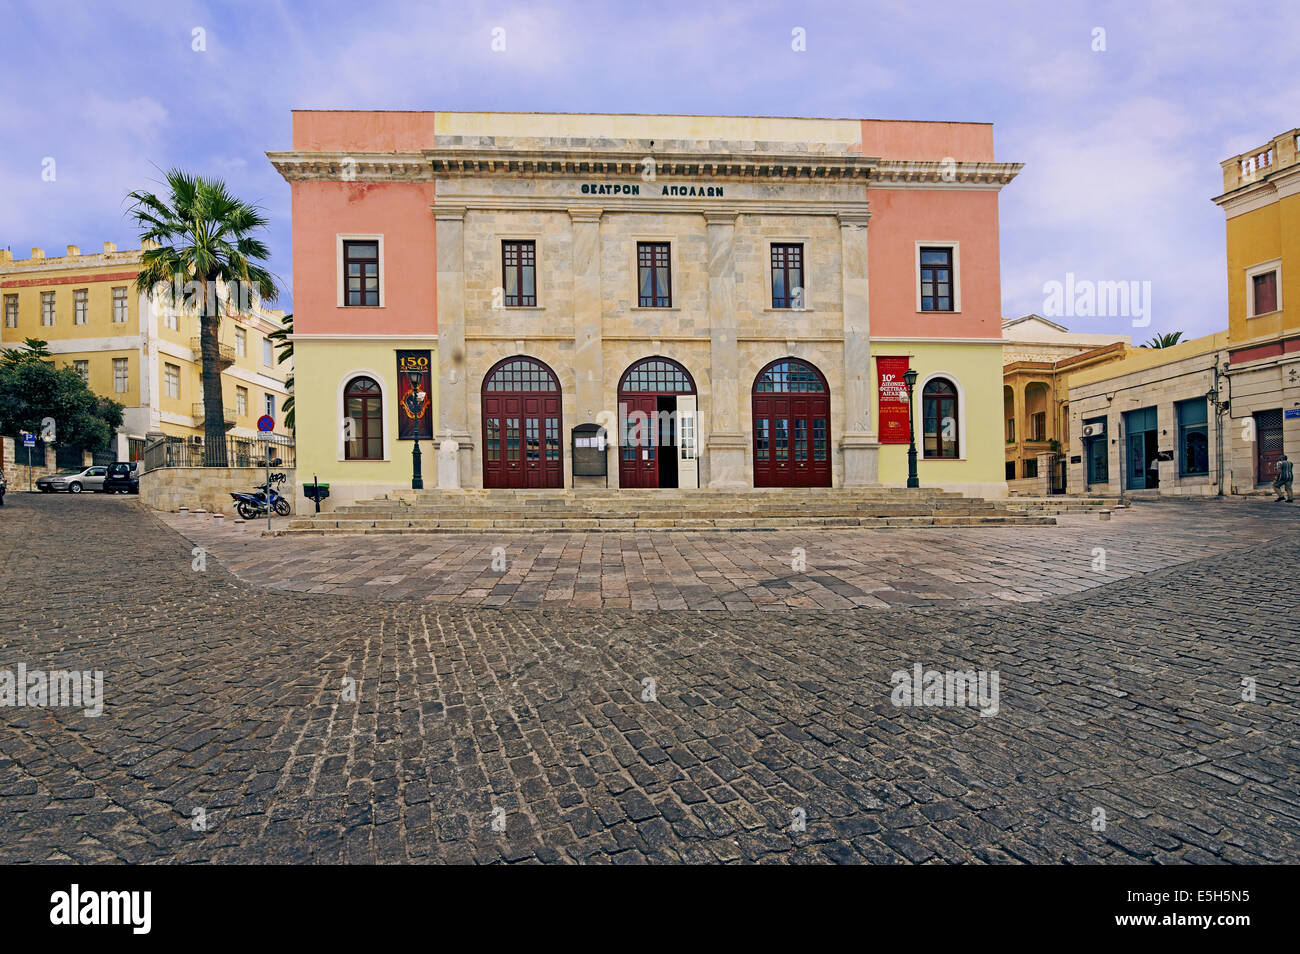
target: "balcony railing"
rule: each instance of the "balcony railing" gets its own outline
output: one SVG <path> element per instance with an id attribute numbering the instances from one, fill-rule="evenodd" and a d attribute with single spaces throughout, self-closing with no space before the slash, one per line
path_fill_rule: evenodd
<path id="1" fill-rule="evenodd" d="M 228 467 L 259 467 L 265 464 L 268 442 L 272 458 L 280 458 L 279 467 L 294 467 L 296 463 L 296 448 L 292 438 L 272 435 L 269 440 L 262 438 L 224 437 L 224 459 L 219 445 L 210 447 L 202 437 L 181 438 L 170 437 L 150 443 L 145 447 L 142 460 L 142 471 L 148 471 L 161 468 L 223 466 Z"/>
<path id="2" fill-rule="evenodd" d="M 202 425 L 205 420 L 205 407 L 203 402 L 194 402 L 192 405 L 192 416 L 197 422 L 196 426 Z M 236 422 L 236 413 L 228 406 L 223 404 L 223 420 L 228 428 L 233 426 Z"/>
<path id="3" fill-rule="evenodd" d="M 234 364 L 236 357 L 234 345 L 218 342 L 219 364 L 224 367 Z M 189 341 L 190 350 L 194 353 L 196 361 L 201 361 L 201 336 L 192 336 Z"/>

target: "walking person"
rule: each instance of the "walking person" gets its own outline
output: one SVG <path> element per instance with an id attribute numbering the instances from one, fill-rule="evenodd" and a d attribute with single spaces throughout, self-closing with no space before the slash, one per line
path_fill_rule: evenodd
<path id="1" fill-rule="evenodd" d="M 1284 453 L 1279 459 L 1277 473 L 1274 483 L 1274 488 L 1277 494 L 1275 502 L 1281 502 L 1285 499 L 1288 503 L 1293 502 L 1293 464 Z"/>

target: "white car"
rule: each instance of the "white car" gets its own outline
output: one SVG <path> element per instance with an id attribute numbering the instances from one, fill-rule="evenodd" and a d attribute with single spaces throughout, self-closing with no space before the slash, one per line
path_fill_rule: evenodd
<path id="1" fill-rule="evenodd" d="M 107 466 L 92 466 L 78 470 L 68 470 L 52 475 L 39 478 L 35 483 L 38 490 L 43 493 L 66 491 L 76 494 L 86 490 L 101 491 L 107 471 Z"/>

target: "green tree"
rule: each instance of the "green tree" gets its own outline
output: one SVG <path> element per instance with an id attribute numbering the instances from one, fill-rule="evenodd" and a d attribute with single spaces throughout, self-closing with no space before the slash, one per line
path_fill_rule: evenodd
<path id="1" fill-rule="evenodd" d="M 57 443 L 62 446 L 78 446 L 93 451 L 108 447 L 123 420 L 123 407 L 118 402 L 98 396 L 88 388 L 78 373 L 69 366 L 56 367 L 44 340 L 28 338 L 22 348 L 9 348 L 0 353 L 0 433 L 15 437 L 21 430 L 40 434 L 42 421 L 48 417 L 55 420 Z"/>
<path id="2" fill-rule="evenodd" d="M 293 313 L 287 313 L 283 319 L 282 328 L 266 336 L 275 343 L 273 346 L 277 355 L 277 365 L 292 360 L 294 352 L 292 337 L 293 331 Z M 288 395 L 282 405 L 285 426 L 296 433 L 293 390 L 294 384 L 294 374 L 289 374 L 285 382 Z"/>
<path id="3" fill-rule="evenodd" d="M 1140 346 L 1144 348 L 1159 349 L 1171 347 L 1180 342 L 1183 332 L 1179 331 L 1164 333 L 1156 335 Z"/>
<path id="4" fill-rule="evenodd" d="M 175 308 L 196 301 L 200 325 L 201 376 L 204 408 L 205 462 L 208 466 L 227 466 L 219 343 L 222 306 L 219 298 L 222 287 L 240 309 L 251 307 L 253 292 L 264 301 L 274 301 L 278 293 L 274 280 L 264 264 L 270 253 L 264 244 L 251 234 L 268 224 L 260 210 L 230 194 L 224 182 L 188 174 L 173 168 L 165 176 L 168 193 L 164 199 L 144 191 L 129 192 L 130 212 L 139 228 L 143 251 L 135 288 L 140 291 L 159 294 Z"/>

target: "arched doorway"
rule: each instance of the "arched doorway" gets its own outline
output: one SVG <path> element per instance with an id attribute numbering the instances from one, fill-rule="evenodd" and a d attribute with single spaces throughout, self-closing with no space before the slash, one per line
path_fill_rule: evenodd
<path id="1" fill-rule="evenodd" d="M 829 446 L 829 390 L 824 376 L 813 365 L 794 358 L 784 358 L 769 364 L 756 377 L 752 394 L 754 437 L 753 458 L 755 487 L 831 487 Z"/>
<path id="2" fill-rule="evenodd" d="M 618 392 L 620 423 L 620 488 L 652 488 L 698 487 L 697 395 L 693 378 L 683 366 L 669 358 L 651 357 L 640 360 L 629 367 L 620 381 Z"/>
<path id="3" fill-rule="evenodd" d="M 484 482 L 485 488 L 559 488 L 563 486 L 561 392 L 557 378 L 549 367 L 533 358 L 517 356 L 498 362 L 485 376 L 482 388 L 482 407 Z"/>

